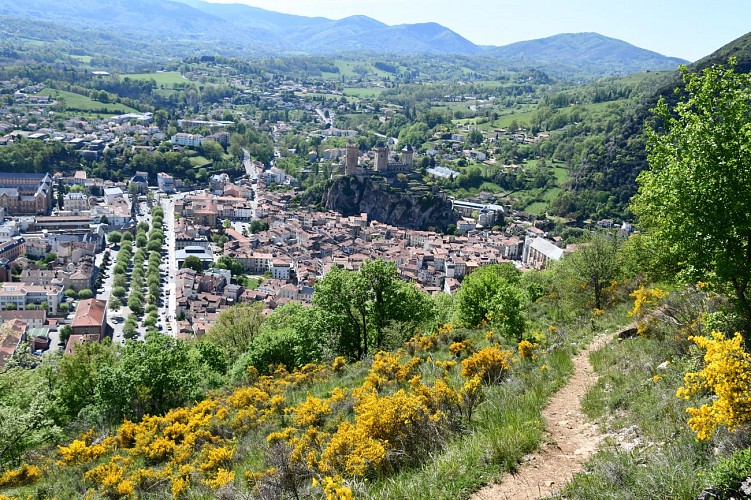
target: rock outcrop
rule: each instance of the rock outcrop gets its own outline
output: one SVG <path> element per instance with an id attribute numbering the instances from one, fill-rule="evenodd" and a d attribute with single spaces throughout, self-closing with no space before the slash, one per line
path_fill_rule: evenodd
<path id="1" fill-rule="evenodd" d="M 346 176 L 335 180 L 325 194 L 325 204 L 328 209 L 336 211 L 346 216 L 368 213 L 368 219 L 396 226 L 417 229 L 435 228 L 444 231 L 449 224 L 455 224 L 459 218 L 459 214 L 453 210 L 451 203 L 441 191 L 413 191 L 391 187 L 384 179 L 378 177 Z"/>

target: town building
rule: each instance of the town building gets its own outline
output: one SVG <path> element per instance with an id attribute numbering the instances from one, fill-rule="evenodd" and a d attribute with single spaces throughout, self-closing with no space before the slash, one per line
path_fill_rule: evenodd
<path id="1" fill-rule="evenodd" d="M 165 173 L 159 172 L 157 175 L 157 182 L 159 190 L 165 193 L 175 193 L 175 183 L 174 178 L 170 175 Z"/>
<path id="2" fill-rule="evenodd" d="M 49 214 L 52 208 L 53 200 L 52 177 L 48 174 L 18 173 L 0 172 L 0 207 L 4 208 L 10 215 L 22 215 Z"/>
<path id="3" fill-rule="evenodd" d="M 540 237 L 527 237 L 524 244 L 522 262 L 529 267 L 537 269 L 545 268 L 552 261 L 558 261 L 564 256 L 564 250 L 556 246 L 552 242 Z"/>
<path id="4" fill-rule="evenodd" d="M 5 309 L 13 308 L 18 309 L 25 309 L 29 306 L 33 305 L 38 306 L 46 303 L 51 313 L 56 314 L 63 295 L 63 290 L 61 286 L 43 285 L 35 285 L 27 283 L 17 283 L 13 282 L 0 284 L 0 305 Z"/>
<path id="5" fill-rule="evenodd" d="M 74 215 L 78 215 L 81 211 L 88 210 L 89 206 L 88 201 L 88 197 L 86 194 L 78 192 L 71 192 L 65 194 L 63 198 L 63 207 L 66 212 L 70 212 Z"/>
<path id="6" fill-rule="evenodd" d="M 100 300 L 91 298 L 79 301 L 74 318 L 71 324 L 72 335 L 98 335 L 100 340 L 106 335 L 107 319 L 107 301 Z"/>
<path id="7" fill-rule="evenodd" d="M 199 134 L 177 133 L 171 137 L 171 142 L 175 145 L 187 147 L 200 147 L 204 140 L 203 136 Z"/>

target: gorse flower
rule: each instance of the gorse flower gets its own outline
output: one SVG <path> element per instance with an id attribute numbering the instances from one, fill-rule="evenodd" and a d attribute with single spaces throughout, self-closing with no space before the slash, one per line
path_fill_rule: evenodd
<path id="1" fill-rule="evenodd" d="M 683 386 L 677 390 L 677 397 L 687 399 L 708 389 L 715 397 L 711 403 L 702 405 L 698 408 L 688 408 L 687 411 L 691 416 L 688 421 L 691 430 L 696 432 L 698 440 L 707 440 L 712 436 L 719 425 L 723 425 L 732 431 L 751 420 L 751 356 L 743 349 L 743 337 L 737 332 L 731 340 L 718 332 L 712 332 L 711 337 L 694 336 L 689 339 L 705 350 L 703 370 L 686 373 Z"/>
<path id="2" fill-rule="evenodd" d="M 462 375 L 468 378 L 478 376 L 486 382 L 491 384 L 500 382 L 510 368 L 510 364 L 512 357 L 512 352 L 508 350 L 502 350 L 494 345 L 481 350 L 462 361 Z"/>
<path id="3" fill-rule="evenodd" d="M 42 473 L 39 467 L 35 465 L 28 465 L 24 464 L 18 468 L 5 471 L 0 477 L 0 487 L 14 487 L 30 485 L 42 478 Z"/>
<path id="4" fill-rule="evenodd" d="M 634 305 L 631 311 L 628 312 L 629 316 L 634 316 L 639 317 L 647 307 L 653 307 L 661 300 L 670 295 L 667 291 L 657 288 L 646 288 L 643 286 L 633 292 L 629 295 L 634 298 Z"/>
<path id="5" fill-rule="evenodd" d="M 520 357 L 524 359 L 532 358 L 535 349 L 536 349 L 540 346 L 536 343 L 533 343 L 527 340 L 522 340 L 518 345 L 518 352 Z"/>

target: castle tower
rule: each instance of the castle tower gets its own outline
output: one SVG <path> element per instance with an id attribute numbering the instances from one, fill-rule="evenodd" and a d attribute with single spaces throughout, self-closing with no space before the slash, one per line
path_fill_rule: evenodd
<path id="1" fill-rule="evenodd" d="M 375 161 L 375 170 L 378 172 L 386 172 L 388 169 L 388 164 L 389 152 L 388 148 L 384 147 L 378 147 L 374 149 L 376 154 Z"/>
<path id="2" fill-rule="evenodd" d="M 358 145 L 348 144 L 346 148 L 345 165 L 345 175 L 352 175 L 356 173 L 358 165 L 359 151 Z"/>
<path id="3" fill-rule="evenodd" d="M 407 167 L 412 171 L 413 161 L 413 157 L 414 151 L 411 145 L 407 144 L 401 151 L 401 163 Z"/>

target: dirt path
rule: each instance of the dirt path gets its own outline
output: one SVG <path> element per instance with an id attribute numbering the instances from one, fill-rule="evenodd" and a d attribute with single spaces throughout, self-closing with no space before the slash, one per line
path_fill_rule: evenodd
<path id="1" fill-rule="evenodd" d="M 575 474 L 583 469 L 583 464 L 596 450 L 602 438 L 596 425 L 589 423 L 581 410 L 581 399 L 589 387 L 595 383 L 597 378 L 588 360 L 589 354 L 604 346 L 613 337 L 613 333 L 603 333 L 596 337 L 587 348 L 576 355 L 573 359 L 573 374 L 565 386 L 554 395 L 542 413 L 547 424 L 545 442 L 540 450 L 530 456 L 528 461 L 522 464 L 516 474 L 506 474 L 501 478 L 501 482 L 487 486 L 473 495 L 471 500 L 488 500 L 509 499 L 518 500 L 543 498 L 552 495 L 563 487 Z"/>

